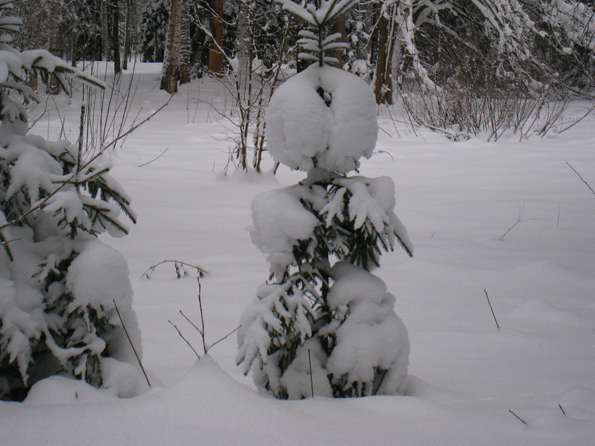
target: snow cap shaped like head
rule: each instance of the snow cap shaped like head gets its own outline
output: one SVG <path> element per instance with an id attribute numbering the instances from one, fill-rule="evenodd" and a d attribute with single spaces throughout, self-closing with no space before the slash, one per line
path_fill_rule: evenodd
<path id="1" fill-rule="evenodd" d="M 378 133 L 375 97 L 370 87 L 357 76 L 336 68 L 314 64 L 307 69 L 291 78 L 276 91 L 271 99 L 266 118 L 268 149 L 275 160 L 293 169 L 309 171 L 316 167 L 332 172 L 344 174 L 358 168 L 360 157 L 370 158 L 376 143 Z"/>

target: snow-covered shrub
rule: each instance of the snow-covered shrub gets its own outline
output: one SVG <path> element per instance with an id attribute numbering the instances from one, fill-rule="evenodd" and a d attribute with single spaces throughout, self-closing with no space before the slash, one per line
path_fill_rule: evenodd
<path id="1" fill-rule="evenodd" d="M 304 8 L 290 1 L 280 1 L 284 7 L 320 29 L 301 32 L 303 46 L 315 54 L 305 56 L 318 62 L 292 78 L 275 92 L 267 113 L 268 147 L 275 160 L 292 168 L 307 171 L 307 177 L 297 185 L 260 194 L 252 202 L 253 226 L 250 231 L 253 243 L 266 255 L 270 264 L 271 282 L 260 287 L 253 302 L 244 312 L 238 333 L 239 349 L 237 360 L 246 374 L 252 372 L 255 384 L 272 392 L 276 397 L 296 399 L 317 395 L 344 397 L 399 393 L 404 391 L 408 364 L 409 346 L 406 328 L 394 311 L 395 298 L 387 290 L 386 283 L 369 272 L 378 266 L 381 252 L 392 250 L 398 242 L 411 256 L 412 248 L 405 229 L 395 214 L 394 184 L 389 177 L 373 178 L 346 175 L 358 167 L 360 156 L 371 157 L 377 135 L 376 103 L 371 88 L 356 76 L 325 65 L 325 50 L 339 47 L 333 36 L 325 37 L 321 31 L 355 1 L 321 1 L 319 9 L 310 4 Z"/>
<path id="2" fill-rule="evenodd" d="M 424 127 L 444 134 L 449 138 L 456 141 L 469 139 L 470 134 L 483 136 L 489 141 L 496 141 L 506 133 L 519 134 L 521 139 L 535 135 L 544 136 L 552 131 L 557 131 L 561 125 L 568 126 L 566 112 L 570 100 L 552 101 L 549 89 L 533 97 L 519 97 L 513 92 L 502 92 L 499 97 L 489 97 L 477 98 L 475 90 L 464 88 L 445 88 L 431 95 L 401 92 L 401 97 L 408 122 L 414 128 Z"/>
<path id="3" fill-rule="evenodd" d="M 65 74 L 100 86 L 99 82 L 85 75 L 44 50 L 18 51 L 8 45 L 14 32 L 18 31 L 20 20 L 9 16 L 11 3 L 0 0 L 0 68 L 0 142 L 0 399 L 22 400 L 35 382 L 56 373 L 64 373 L 98 386 L 102 384 L 102 360 L 107 357 L 129 362 L 135 360 L 116 309 L 116 304 L 132 339 L 140 348 L 140 333 L 132 306 L 132 293 L 125 258 L 98 240 L 97 236 L 106 231 L 115 236 L 126 234 L 128 229 L 118 218 L 122 211 L 135 222 L 129 198 L 109 173 L 112 165 L 99 154 L 87 159 L 80 149 L 67 141 L 50 142 L 28 133 L 27 115 L 23 104 L 36 99 L 36 93 L 24 83 L 25 76 L 38 76 L 45 82 L 52 78 L 66 90 Z"/>

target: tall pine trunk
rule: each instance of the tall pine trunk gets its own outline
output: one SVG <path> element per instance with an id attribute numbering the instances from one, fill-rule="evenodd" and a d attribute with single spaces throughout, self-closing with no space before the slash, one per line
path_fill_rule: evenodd
<path id="1" fill-rule="evenodd" d="M 221 50 L 223 47 L 223 0 L 214 0 L 214 13 L 212 19 L 212 27 L 211 32 L 214 39 L 211 42 L 209 53 L 209 73 L 217 77 L 221 77 L 224 75 L 223 70 L 223 55 Z"/>

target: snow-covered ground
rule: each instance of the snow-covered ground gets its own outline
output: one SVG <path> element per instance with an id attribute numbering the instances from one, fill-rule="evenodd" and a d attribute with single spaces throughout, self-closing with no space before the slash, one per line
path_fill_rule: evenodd
<path id="1" fill-rule="evenodd" d="M 397 211 L 416 249 L 412 260 L 401 250 L 384 255 L 378 274 L 397 298 L 395 309 L 408 328 L 411 343 L 409 395 L 340 400 L 318 397 L 300 401 L 280 401 L 259 393 L 235 365 L 235 334 L 216 345 L 199 361 L 168 321 L 175 324 L 200 353 L 202 346 L 199 335 L 183 318 L 180 311 L 198 323 L 200 319 L 197 281 L 191 274 L 178 280 L 171 263 L 157 267 L 150 280 L 142 277 L 147 268 L 167 259 L 198 265 L 210 273 L 201 280 L 207 340 L 211 344 L 236 328 L 242 311 L 268 276 L 268 263 L 250 240 L 246 227 L 251 224 L 250 201 L 258 193 L 298 182 L 305 174 L 281 167 L 277 175 L 234 172 L 232 166 L 224 176 L 233 128 L 216 112 L 232 105 L 219 82 L 207 78 L 183 87 L 166 108 L 133 134 L 113 154 L 114 175 L 132 197 L 139 221 L 128 237 L 104 240 L 127 257 L 135 295 L 134 303 L 143 335 L 144 365 L 154 386 L 150 390 L 140 378 L 134 384 L 141 395 L 126 399 L 57 376 L 38 383 L 24 403 L 0 402 L 0 445 L 7 445 L 385 445 L 546 445 L 585 446 L 595 439 L 595 197 L 568 164 L 595 187 L 595 119 L 592 115 L 566 132 L 520 142 L 511 134 L 492 144 L 478 138 L 456 143 L 432 132 L 413 133 L 405 124 L 389 118 L 401 116 L 399 108 L 380 110 L 380 134 L 374 157 L 362 161 L 361 174 L 372 177 L 388 175 L 396 182 Z M 159 90 L 159 65 L 142 65 L 134 107 L 142 118 L 165 102 L 169 95 Z M 70 140 L 77 140 L 79 103 L 76 98 L 57 112 L 51 111 L 32 129 L 35 134 L 57 138 L 61 118 L 66 118 L 65 131 Z M 587 103 L 575 103 L 567 117 L 583 115 Z M 490 298 L 500 329 L 496 327 L 486 295 Z M 273 167 L 267 155 L 266 169 Z"/>

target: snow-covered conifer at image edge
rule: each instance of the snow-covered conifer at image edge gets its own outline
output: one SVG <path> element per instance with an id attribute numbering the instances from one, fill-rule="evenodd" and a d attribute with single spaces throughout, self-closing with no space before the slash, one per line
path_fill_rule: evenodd
<path id="1" fill-rule="evenodd" d="M 391 251 L 399 243 L 410 256 L 413 250 L 405 229 L 394 212 L 395 202 L 394 182 L 389 177 L 371 178 L 347 175 L 358 169 L 360 157 L 372 157 L 378 131 L 375 98 L 371 87 L 358 77 L 329 65 L 338 62 L 326 51 L 344 48 L 345 44 L 338 42 L 339 34 L 324 35 L 328 25 L 357 2 L 333 0 L 309 3 L 304 7 L 289 0 L 277 0 L 285 9 L 306 21 L 311 28 L 300 32 L 301 58 L 314 61 L 307 69 L 293 76 L 274 93 L 267 112 L 267 145 L 274 159 L 290 168 L 306 172 L 308 176 L 296 185 L 259 194 L 252 202 L 253 225 L 250 230 L 252 241 L 267 257 L 270 267 L 270 280 L 258 288 L 255 298 L 242 315 L 238 333 L 239 349 L 237 359 L 245 374 L 251 373 L 257 387 L 265 389 L 278 398 L 299 399 L 313 396 L 352 397 L 405 393 L 409 353 L 409 342 L 406 327 L 394 311 L 395 299 L 381 279 L 370 272 L 379 266 L 381 251 Z"/>
<path id="2" fill-rule="evenodd" d="M 140 351 L 140 333 L 136 317 L 132 309 L 132 292 L 126 262 L 122 255 L 96 238 L 106 231 L 115 236 L 125 235 L 128 231 L 118 216 L 122 212 L 135 223 L 129 197 L 109 174 L 111 165 L 100 152 L 95 155 L 82 153 L 82 144 L 76 146 L 65 140 L 52 142 L 29 133 L 25 104 L 39 100 L 35 91 L 26 84 L 27 78 L 58 86 L 69 94 L 68 76 L 104 89 L 103 84 L 44 50 L 18 51 L 9 44 L 23 21 L 11 16 L 12 2 L 0 0 L 0 311 L 0 399 L 22 401 L 38 381 L 57 374 L 84 380 L 95 386 L 111 387 L 120 397 L 130 389 L 118 388 L 117 378 L 136 374 L 134 351 L 127 339 L 121 319 L 136 348 Z"/>

